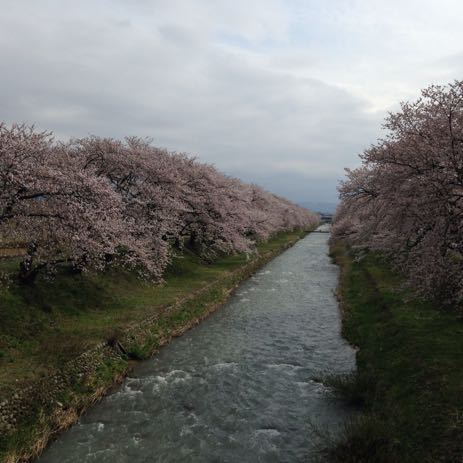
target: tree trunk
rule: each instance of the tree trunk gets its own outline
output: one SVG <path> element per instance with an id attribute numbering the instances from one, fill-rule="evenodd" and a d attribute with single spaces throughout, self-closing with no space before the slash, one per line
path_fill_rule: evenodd
<path id="1" fill-rule="evenodd" d="M 26 259 L 20 263 L 20 268 L 18 276 L 19 282 L 26 285 L 33 285 L 35 282 L 36 278 L 38 274 L 38 268 L 32 268 L 29 264 L 29 259 Z"/>
<path id="2" fill-rule="evenodd" d="M 34 243 L 30 243 L 27 249 L 27 253 L 23 260 L 20 262 L 19 269 L 18 279 L 20 283 L 28 285 L 32 285 L 35 281 L 39 270 L 39 266 L 34 268 L 33 263 L 34 257 L 37 247 Z"/>

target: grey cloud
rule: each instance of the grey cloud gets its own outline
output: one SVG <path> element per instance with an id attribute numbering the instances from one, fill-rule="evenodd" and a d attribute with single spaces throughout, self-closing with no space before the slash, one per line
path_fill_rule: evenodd
<path id="1" fill-rule="evenodd" d="M 12 11 L 0 24 L 0 37 L 5 45 L 0 50 L 0 59 L 7 72 L 0 75 L 1 120 L 33 122 L 41 128 L 54 130 L 61 137 L 95 134 L 118 137 L 134 134 L 153 137 L 156 144 L 170 149 L 189 152 L 229 173 L 258 183 L 278 193 L 299 201 L 311 199 L 333 201 L 336 195 L 335 187 L 345 165 L 349 165 L 361 149 L 375 139 L 379 125 L 379 116 L 368 112 L 368 103 L 341 88 L 318 79 L 291 73 L 283 64 L 277 66 L 264 55 L 248 50 L 240 50 L 216 40 L 213 29 L 205 30 L 209 22 L 204 9 L 198 28 L 187 19 L 179 20 L 168 11 L 167 17 L 139 20 L 137 13 L 126 19 L 109 10 L 99 9 L 90 16 L 92 4 L 88 2 L 73 16 L 57 3 L 49 2 L 55 6 L 41 13 L 38 24 Z M 252 26 L 246 23 L 245 32 L 251 38 Z M 154 15 L 152 4 L 146 4 L 147 11 Z M 33 12 L 39 10 L 30 3 Z M 269 25 L 276 19 L 271 15 Z M 9 20 L 5 30 L 2 23 Z"/>

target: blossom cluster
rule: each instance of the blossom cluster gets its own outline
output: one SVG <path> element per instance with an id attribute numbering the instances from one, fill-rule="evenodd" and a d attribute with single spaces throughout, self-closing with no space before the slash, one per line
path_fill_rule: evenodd
<path id="1" fill-rule="evenodd" d="M 360 168 L 347 171 L 347 178 L 339 187 L 341 203 L 337 211 L 333 228 L 334 239 L 343 237 L 356 245 L 366 246 L 387 253 L 407 276 L 410 284 L 420 294 L 440 300 L 444 304 L 452 304 L 463 300 L 463 81 L 457 81 L 446 86 L 431 86 L 422 91 L 422 95 L 417 101 L 402 103 L 400 111 L 389 115 L 385 123 L 388 135 L 361 154 L 362 164 Z"/>
<path id="2" fill-rule="evenodd" d="M 319 221 L 317 215 L 261 188 L 224 175 L 213 167 L 184 154 L 170 152 L 155 147 L 147 140 L 133 137 L 120 140 L 92 136 L 63 142 L 55 141 L 50 133 L 36 131 L 32 126 L 0 124 L 0 240 L 22 243 L 27 247 L 27 254 L 21 264 L 22 279 L 33 278 L 40 269 L 51 270 L 59 263 L 66 262 L 79 269 L 102 268 L 114 264 L 132 267 L 149 278 L 160 279 L 175 250 L 187 247 L 205 259 L 211 259 L 220 254 L 254 251 L 256 242 L 267 239 L 278 232 L 311 227 Z"/>

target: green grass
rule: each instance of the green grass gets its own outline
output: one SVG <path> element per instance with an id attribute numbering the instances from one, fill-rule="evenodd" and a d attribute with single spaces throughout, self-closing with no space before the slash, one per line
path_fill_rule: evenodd
<path id="1" fill-rule="evenodd" d="M 452 312 L 415 297 L 403 288 L 403 280 L 380 255 L 370 253 L 359 259 L 340 242 L 332 247 L 332 254 L 341 267 L 340 295 L 343 302 L 343 334 L 348 341 L 359 348 L 357 355 L 357 374 L 335 380 L 333 386 L 352 403 L 363 404 L 363 416 L 349 424 L 340 440 L 329 452 L 331 459 L 338 462 L 454 462 L 463 462 L 463 319 L 459 310 Z"/>
<path id="2" fill-rule="evenodd" d="M 111 337 L 114 333 L 123 332 L 127 325 L 142 320 L 155 311 L 180 299 L 242 266 L 246 261 L 245 255 L 235 255 L 222 258 L 211 264 L 205 264 L 194 254 L 187 252 L 174 258 L 167 271 L 164 284 L 159 285 L 142 282 L 132 273 L 117 271 L 98 273 L 75 274 L 63 267 L 54 279 L 39 278 L 35 286 L 30 287 L 16 284 L 0 285 L 0 396 L 14 384 L 31 381 L 60 367 L 64 361 L 74 357 L 93 345 Z M 299 232 L 282 234 L 259 246 L 260 253 L 275 250 L 299 237 Z M 13 260 L 1 260 L 0 267 L 4 274 L 17 272 L 18 262 Z"/>
<path id="3" fill-rule="evenodd" d="M 10 463 L 28 460 L 36 456 L 56 433 L 73 423 L 79 414 L 100 397 L 113 381 L 125 373 L 129 365 L 126 356 L 105 362 L 83 381 L 69 386 L 58 399 L 64 406 L 63 413 L 59 416 L 39 398 L 48 391 L 41 389 L 40 380 L 61 369 L 65 363 L 103 340 L 123 339 L 126 331 L 156 313 L 160 314 L 156 323 L 143 335 L 139 336 L 131 343 L 124 345 L 132 358 L 145 359 L 170 337 L 179 333 L 200 320 L 216 306 L 224 301 L 232 287 L 255 266 L 261 265 L 267 259 L 302 237 L 306 232 L 297 231 L 278 235 L 258 246 L 259 254 L 252 259 L 250 267 L 245 255 L 224 256 L 212 263 L 204 263 L 195 255 L 187 251 L 174 258 L 166 273 L 164 283 L 159 285 L 142 282 L 130 273 L 115 270 L 104 273 L 76 274 L 63 267 L 53 279 L 39 278 L 33 287 L 15 284 L 0 286 L 0 402 L 4 392 L 6 397 L 18 386 L 33 385 L 38 398 L 32 405 L 28 416 L 21 421 L 19 429 L 10 435 L 0 435 L 0 461 Z M 3 273 L 14 273 L 17 269 L 18 261 L 4 260 L 0 264 Z M 162 309 L 182 300 L 178 309 L 168 312 Z M 207 286 L 207 291 L 198 291 Z"/>

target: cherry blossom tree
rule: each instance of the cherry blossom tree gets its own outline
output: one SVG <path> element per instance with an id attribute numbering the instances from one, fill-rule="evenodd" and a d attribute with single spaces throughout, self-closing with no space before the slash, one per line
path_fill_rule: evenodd
<path id="1" fill-rule="evenodd" d="M 348 171 L 347 180 L 340 185 L 341 204 L 337 212 L 333 232 L 335 237 L 348 237 L 351 242 L 368 246 L 388 253 L 394 261 L 408 276 L 411 285 L 421 294 L 438 298 L 444 303 L 452 303 L 463 298 L 463 82 L 454 82 L 446 87 L 433 85 L 422 91 L 422 97 L 413 103 L 402 103 L 401 110 L 386 119 L 387 136 L 362 154 L 362 167 L 353 171 Z"/>
<path id="2" fill-rule="evenodd" d="M 123 221 L 120 212 L 120 199 L 111 189 L 105 180 L 100 179 L 88 172 L 83 171 L 62 145 L 54 144 L 50 134 L 37 132 L 24 125 L 14 125 L 8 129 L 3 123 L 0 127 L 0 237 L 4 240 L 25 243 L 27 250 L 27 254 L 21 264 L 20 275 L 21 281 L 32 281 L 41 268 L 51 268 L 62 261 L 70 262 L 82 268 L 101 267 L 107 253 L 115 253 L 116 247 L 123 243 Z"/>
<path id="3" fill-rule="evenodd" d="M 24 125 L 14 125 L 10 128 L 0 125 L 0 239 L 26 243 L 27 254 L 21 264 L 20 279 L 32 282 L 40 269 L 51 270 L 58 264 L 65 262 L 81 269 L 100 268 L 113 264 L 131 267 L 144 276 L 160 280 L 174 250 L 187 246 L 208 261 L 219 255 L 252 251 L 257 241 L 266 240 L 278 232 L 313 227 L 318 221 L 318 216 L 254 185 L 248 185 L 222 174 L 212 166 L 181 153 L 172 153 L 152 146 L 149 140 L 132 137 L 121 140 L 93 136 L 64 142 L 54 142 L 51 134 L 38 132 Z"/>
<path id="4" fill-rule="evenodd" d="M 170 246 L 181 248 L 186 245 L 206 259 L 213 259 L 219 254 L 249 251 L 258 239 L 265 239 L 279 231 L 312 226 L 319 219 L 315 215 L 257 187 L 251 187 L 252 195 L 246 184 L 222 174 L 212 167 L 184 154 L 170 153 L 151 146 L 148 141 L 133 138 L 122 141 L 92 137 L 72 142 L 76 155 L 85 157 L 85 168 L 94 170 L 95 174 L 107 177 L 115 190 L 122 196 L 125 207 L 125 214 L 133 225 L 131 233 L 139 240 L 144 240 L 152 253 L 152 261 L 157 263 L 159 272 L 163 270 L 168 259 Z M 266 227 L 264 233 L 256 229 Z M 261 198 L 256 204 L 256 198 Z"/>
<path id="5" fill-rule="evenodd" d="M 180 201 L 180 176 L 175 168 L 172 156 L 167 152 L 151 147 L 149 141 L 132 137 L 122 141 L 107 138 L 89 137 L 72 141 L 69 146 L 74 158 L 81 164 L 83 170 L 97 177 L 107 180 L 121 202 L 126 232 L 134 246 L 129 246 L 128 252 L 132 257 L 133 262 L 155 279 L 160 279 L 169 259 L 169 239 L 175 236 L 175 231 L 178 227 L 178 215 L 183 206 Z"/>

